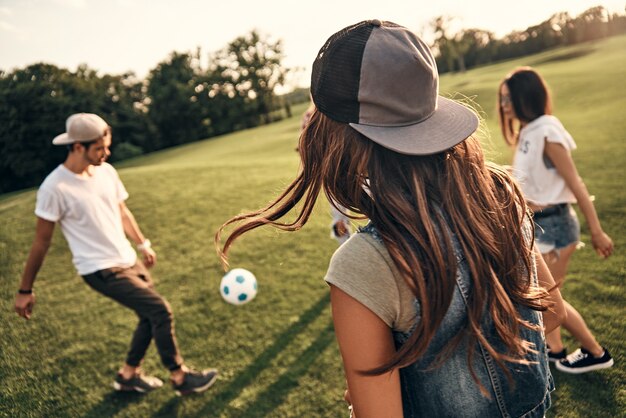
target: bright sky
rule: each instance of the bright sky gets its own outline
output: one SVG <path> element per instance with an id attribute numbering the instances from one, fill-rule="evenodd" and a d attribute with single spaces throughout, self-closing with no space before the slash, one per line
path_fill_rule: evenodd
<path id="1" fill-rule="evenodd" d="M 574 16 L 593 6 L 603 5 L 612 13 L 624 13 L 625 0 L 430 0 L 313 0 L 307 3 L 293 0 L 105 0 L 0 0 L 0 69 L 7 70 L 42 61 L 73 70 L 82 62 L 102 73 L 117 74 L 130 70 L 143 77 L 172 51 L 185 52 L 201 47 L 204 56 L 201 64 L 206 65 L 206 54 L 224 48 L 229 41 L 255 28 L 274 39 L 283 39 L 286 67 L 305 67 L 291 83 L 308 86 L 311 64 L 318 50 L 329 36 L 344 27 L 362 20 L 375 18 L 393 21 L 423 34 L 429 21 L 440 14 L 456 17 L 457 29 L 473 27 L 493 31 L 497 37 L 539 23 L 556 12 L 565 11 Z"/>

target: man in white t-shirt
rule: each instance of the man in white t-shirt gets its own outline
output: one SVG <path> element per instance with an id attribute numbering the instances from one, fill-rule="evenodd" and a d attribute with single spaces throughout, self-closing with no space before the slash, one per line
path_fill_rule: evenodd
<path id="1" fill-rule="evenodd" d="M 79 113 L 68 117 L 66 125 L 67 132 L 54 138 L 53 145 L 66 145 L 69 151 L 66 160 L 48 175 L 38 190 L 36 208 L 37 223 L 35 237 L 15 300 L 15 309 L 18 315 L 30 319 L 35 302 L 33 286 L 50 244 L 55 225 L 59 224 L 71 250 L 75 267 L 87 284 L 100 293 L 135 311 L 139 319 L 125 363 L 116 376 L 114 386 L 117 390 L 147 392 L 162 386 L 161 379 L 141 374 L 140 365 L 150 342 L 154 340 L 163 364 L 170 372 L 170 379 L 178 395 L 207 390 L 217 379 L 217 370 L 194 371 L 186 367 L 180 354 L 174 332 L 172 311 L 168 303 L 155 289 L 148 268 L 155 264 L 157 257 L 125 203 L 128 194 L 115 169 L 105 162 L 109 155 L 112 137 L 109 125 L 96 114 Z M 134 242 L 143 259 L 139 260 L 127 237 Z"/>

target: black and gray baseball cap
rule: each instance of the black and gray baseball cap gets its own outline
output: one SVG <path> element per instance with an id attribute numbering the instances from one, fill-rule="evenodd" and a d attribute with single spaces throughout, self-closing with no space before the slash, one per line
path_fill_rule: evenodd
<path id="1" fill-rule="evenodd" d="M 439 96 L 439 80 L 435 60 L 428 46 L 413 33 L 406 28 L 391 22 L 375 20 L 369 20 L 347 27 L 331 36 L 319 52 L 313 66 L 311 85 L 311 95 L 318 110 L 333 120 L 346 123 L 371 140 L 398 153 L 414 155 L 427 155 L 444 151 L 468 138 L 478 127 L 478 118 L 472 110 L 452 100 Z"/>

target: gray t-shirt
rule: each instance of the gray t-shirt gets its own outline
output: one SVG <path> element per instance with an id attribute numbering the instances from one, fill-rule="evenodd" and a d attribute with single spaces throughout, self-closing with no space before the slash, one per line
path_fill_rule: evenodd
<path id="1" fill-rule="evenodd" d="M 416 311 L 414 302 L 415 298 L 409 287 L 402 278 L 383 243 L 375 239 L 368 233 L 357 233 L 337 249 L 332 258 L 324 281 L 337 287 L 364 305 L 384 321 L 391 329 L 403 332 L 408 332 L 415 321 Z"/>
<path id="2" fill-rule="evenodd" d="M 385 322 L 392 330 L 406 333 L 410 331 L 416 319 L 416 311 L 415 298 L 411 290 L 401 276 L 383 243 L 375 238 L 369 233 L 360 232 L 355 234 L 345 243 L 337 249 L 332 258 L 325 278 L 326 282 L 339 288 L 365 306 Z M 526 217 L 523 224 L 522 231 L 523 236 L 529 246 L 532 244 L 533 236 L 532 222 Z M 533 259 L 531 275 L 533 284 L 537 285 L 536 268 Z"/>

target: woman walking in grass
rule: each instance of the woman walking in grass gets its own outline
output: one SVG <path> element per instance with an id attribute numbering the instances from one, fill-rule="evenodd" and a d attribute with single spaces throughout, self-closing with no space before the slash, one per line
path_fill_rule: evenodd
<path id="1" fill-rule="evenodd" d="M 331 36 L 314 61 L 311 89 L 316 109 L 300 138 L 301 172 L 281 196 L 266 208 L 230 219 L 215 236 L 218 244 L 224 227 L 238 223 L 225 242 L 222 254 L 224 262 L 235 239 L 251 229 L 267 224 L 289 231 L 299 230 L 309 220 L 319 192 L 371 222 L 351 237 L 333 256 L 325 279 L 330 285 L 332 313 L 354 413 L 358 417 L 430 417 L 434 416 L 481 417 L 509 416 L 542 417 L 550 404 L 552 385 L 541 325 L 554 330 L 564 313 L 559 293 L 539 253 L 533 251 L 532 226 L 520 191 L 504 169 L 485 164 L 479 142 L 472 136 L 479 122 L 473 111 L 457 103 L 438 96 L 438 76 L 434 59 L 425 43 L 407 29 L 390 22 L 362 21 Z M 280 223 L 280 219 L 299 203 L 303 201 L 293 222 Z"/>
<path id="2" fill-rule="evenodd" d="M 613 241 L 603 230 L 585 185 L 579 176 L 570 153 L 576 146 L 573 139 L 557 118 L 551 115 L 551 98 L 546 83 L 536 71 L 527 66 L 515 70 L 501 82 L 498 95 L 500 125 L 506 142 L 516 148 L 513 166 L 513 174 L 518 180 L 530 208 L 534 213 L 536 243 L 558 285 L 563 285 L 570 259 L 579 242 L 580 228 L 576 214 L 570 204 L 577 202 L 590 228 L 592 244 L 599 256 L 606 258 L 613 253 Z M 568 356 L 561 338 L 560 327 L 548 334 L 549 357 L 560 371 L 576 374 L 611 367 L 614 361 L 608 351 L 598 343 L 577 310 L 566 302 L 567 318 L 562 325 L 583 346 Z"/>

